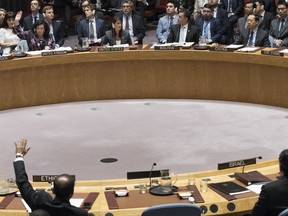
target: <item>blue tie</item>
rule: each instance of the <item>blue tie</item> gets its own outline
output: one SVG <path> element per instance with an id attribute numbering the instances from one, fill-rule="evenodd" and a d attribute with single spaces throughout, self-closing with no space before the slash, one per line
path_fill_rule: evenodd
<path id="1" fill-rule="evenodd" d="M 253 46 L 253 37 L 254 31 L 251 31 L 248 42 L 248 46 Z"/>

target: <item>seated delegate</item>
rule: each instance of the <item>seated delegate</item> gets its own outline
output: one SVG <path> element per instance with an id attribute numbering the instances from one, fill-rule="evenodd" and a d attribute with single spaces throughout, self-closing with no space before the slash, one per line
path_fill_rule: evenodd
<path id="1" fill-rule="evenodd" d="M 10 11 L 9 13 L 8 11 L 3 21 L 3 26 L 0 30 L 0 45 L 4 52 L 2 53 L 7 54 L 9 54 L 13 45 L 15 49 L 15 47 L 20 40 L 20 39 L 17 35 L 13 30 L 14 23 L 15 21 L 15 13 Z"/>
<path id="2" fill-rule="evenodd" d="M 56 45 L 53 36 L 49 33 L 50 31 L 49 26 L 45 21 L 41 20 L 36 21 L 33 25 L 32 29 L 28 31 L 24 31 L 19 24 L 19 22 L 22 16 L 22 11 L 18 12 L 15 18 L 15 22 L 14 31 L 15 29 L 17 35 L 22 39 L 27 40 L 28 46 L 30 51 L 41 50 L 46 50 L 55 49 Z"/>
<path id="3" fill-rule="evenodd" d="M 132 45 L 131 37 L 130 36 L 128 31 L 122 29 L 122 19 L 119 17 L 115 16 L 112 21 L 112 29 L 108 31 L 106 31 L 105 35 L 102 41 L 102 45 L 107 45 L 107 44 L 111 46 L 115 45 L 126 44 Z"/>

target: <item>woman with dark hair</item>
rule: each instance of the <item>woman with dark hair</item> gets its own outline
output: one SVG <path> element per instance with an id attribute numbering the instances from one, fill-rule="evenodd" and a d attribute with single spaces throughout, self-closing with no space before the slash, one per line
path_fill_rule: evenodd
<path id="1" fill-rule="evenodd" d="M 15 47 L 20 40 L 20 39 L 17 35 L 13 30 L 13 28 L 15 20 L 15 13 L 11 11 L 10 11 L 8 12 L 7 12 L 3 21 L 3 24 L 1 29 L 0 30 L 0 45 L 4 52 L 4 54 L 9 54 L 11 50 L 11 47 Z"/>
<path id="2" fill-rule="evenodd" d="M 111 46 L 115 45 L 126 44 L 132 45 L 132 41 L 128 31 L 122 29 L 122 20 L 120 17 L 114 16 L 112 22 L 112 29 L 108 31 L 106 31 L 105 35 L 102 41 L 102 45 L 106 45 L 107 44 Z"/>
<path id="3" fill-rule="evenodd" d="M 23 29 L 19 26 L 19 22 L 22 16 L 22 11 L 21 11 L 19 12 L 18 12 L 15 18 L 15 24 L 14 29 L 19 37 L 27 41 L 28 45 L 30 51 L 41 50 L 46 50 L 55 49 L 55 41 L 53 37 L 50 33 L 49 25 L 44 21 L 43 20 L 39 20 L 35 23 L 34 24 L 31 30 L 27 31 L 23 31 Z"/>

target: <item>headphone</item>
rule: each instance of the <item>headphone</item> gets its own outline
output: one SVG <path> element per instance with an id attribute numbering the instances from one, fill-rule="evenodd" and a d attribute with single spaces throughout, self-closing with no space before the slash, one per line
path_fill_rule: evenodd
<path id="1" fill-rule="evenodd" d="M 92 14 L 95 15 L 95 10 L 92 10 Z"/>

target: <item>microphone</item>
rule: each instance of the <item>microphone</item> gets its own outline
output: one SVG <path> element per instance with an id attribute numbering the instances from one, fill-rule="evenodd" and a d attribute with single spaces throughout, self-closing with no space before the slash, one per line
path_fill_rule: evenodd
<path id="1" fill-rule="evenodd" d="M 247 165 L 256 164 L 256 159 L 262 159 L 262 156 L 258 156 L 258 157 L 247 159 L 244 160 L 245 162 L 242 168 L 242 173 L 244 173 L 245 166 Z"/>
<path id="2" fill-rule="evenodd" d="M 151 180 L 154 166 L 158 165 L 154 162 L 152 165 L 149 176 L 149 180 L 150 184 L 149 186 L 151 187 L 151 183 L 152 179 Z"/>

